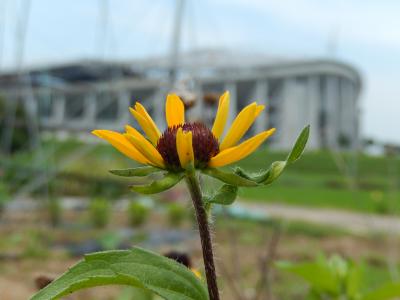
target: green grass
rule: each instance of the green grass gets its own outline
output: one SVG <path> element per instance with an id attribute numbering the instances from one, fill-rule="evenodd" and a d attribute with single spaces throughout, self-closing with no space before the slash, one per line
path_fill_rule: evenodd
<path id="1" fill-rule="evenodd" d="M 355 164 L 356 171 L 350 176 L 339 169 L 330 153 L 326 152 L 308 152 L 299 161 L 287 168 L 279 180 L 267 187 L 242 189 L 240 196 L 246 199 L 266 202 L 327 208 L 335 208 L 365 212 L 396 213 L 400 210 L 400 193 L 398 187 L 400 178 L 400 163 L 399 159 L 380 157 L 369 157 L 361 154 L 356 157 L 352 154 L 346 153 L 340 154 L 347 165 Z M 276 160 L 283 160 L 286 154 L 270 152 L 262 150 L 240 163 L 241 168 L 256 171 Z M 396 171 L 399 175 L 397 179 L 395 177 Z M 352 187 L 351 183 L 356 183 Z"/>
<path id="2" fill-rule="evenodd" d="M 365 212 L 396 213 L 400 210 L 400 194 L 399 190 L 400 180 L 400 159 L 384 157 L 371 157 L 359 154 L 343 153 L 339 155 L 339 159 L 344 161 L 346 168 L 353 171 L 349 173 L 340 169 L 335 162 L 332 154 L 326 151 L 305 153 L 301 159 L 294 164 L 289 166 L 279 180 L 268 187 L 241 189 L 240 196 L 249 200 L 329 208 L 335 208 Z M 108 174 L 109 169 L 132 167 L 136 165 L 133 161 L 125 157 L 107 144 L 97 144 L 86 154 L 70 162 L 61 171 L 67 174 L 77 174 L 101 180 L 118 181 L 124 184 L 132 181 L 114 177 Z M 42 147 L 42 155 L 45 159 L 41 163 L 38 153 L 21 153 L 13 156 L 11 162 L 23 168 L 45 169 L 49 170 L 58 169 L 68 158 L 73 151 L 82 147 L 82 142 L 71 140 L 64 141 L 46 140 Z M 268 167 L 273 161 L 285 159 L 287 152 L 274 152 L 263 149 L 241 162 L 240 166 L 246 170 L 255 171 Z M 350 188 L 350 183 L 355 183 L 355 188 Z"/>

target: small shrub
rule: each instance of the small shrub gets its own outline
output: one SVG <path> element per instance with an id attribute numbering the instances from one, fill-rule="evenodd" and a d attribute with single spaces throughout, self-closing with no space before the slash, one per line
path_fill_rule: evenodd
<path id="1" fill-rule="evenodd" d="M 7 203 L 10 199 L 10 196 L 7 188 L 5 184 L 1 182 L 0 183 L 0 218 L 3 213 L 5 209 L 5 207 Z"/>
<path id="2" fill-rule="evenodd" d="M 110 220 L 111 212 L 111 206 L 109 202 L 105 199 L 103 198 L 95 198 L 91 200 L 89 208 L 90 218 L 91 224 L 97 228 L 103 228 L 107 226 Z"/>
<path id="3" fill-rule="evenodd" d="M 389 214 L 391 210 L 389 198 L 388 200 L 387 197 L 385 197 L 384 193 L 378 190 L 377 190 L 370 192 L 370 196 L 374 203 L 375 212 L 379 214 Z"/>
<path id="4" fill-rule="evenodd" d="M 167 215 L 168 221 L 171 226 L 177 227 L 181 226 L 186 217 L 187 212 L 185 208 L 181 205 L 176 203 L 169 203 L 167 207 Z"/>
<path id="5" fill-rule="evenodd" d="M 23 257 L 28 258 L 39 258 L 43 259 L 48 257 L 50 253 L 49 254 L 48 241 L 46 235 L 39 231 L 31 230 L 24 236 L 26 237 L 23 242 L 23 245 L 21 245 L 23 249 L 22 254 Z"/>
<path id="6" fill-rule="evenodd" d="M 47 207 L 48 217 L 50 224 L 54 227 L 60 225 L 62 218 L 62 206 L 59 198 L 49 198 L 46 204 Z"/>
<path id="7" fill-rule="evenodd" d="M 149 217 L 150 209 L 149 207 L 139 201 L 131 201 L 128 207 L 128 214 L 129 222 L 132 227 L 137 227 L 143 225 Z"/>

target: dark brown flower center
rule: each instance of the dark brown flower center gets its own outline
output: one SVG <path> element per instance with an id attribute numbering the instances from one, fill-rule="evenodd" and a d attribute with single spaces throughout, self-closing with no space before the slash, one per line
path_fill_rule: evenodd
<path id="1" fill-rule="evenodd" d="M 219 145 L 217 140 L 211 131 L 202 123 L 186 123 L 184 124 L 167 128 L 157 142 L 157 149 L 163 158 L 168 168 L 176 170 L 181 169 L 176 144 L 176 135 L 178 128 L 182 128 L 185 131 L 192 131 L 192 143 L 195 161 L 195 167 L 200 168 L 204 168 L 212 157 L 219 153 Z"/>

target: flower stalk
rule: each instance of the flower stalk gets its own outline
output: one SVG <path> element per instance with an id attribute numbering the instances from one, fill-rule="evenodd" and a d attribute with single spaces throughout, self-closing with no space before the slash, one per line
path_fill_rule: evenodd
<path id="1" fill-rule="evenodd" d="M 200 185 L 196 174 L 194 170 L 187 173 L 186 180 L 191 196 L 195 210 L 199 231 L 201 242 L 203 257 L 208 290 L 210 300 L 219 300 L 219 294 L 217 282 L 213 251 L 212 242 L 208 220 L 207 212 L 204 206 Z"/>

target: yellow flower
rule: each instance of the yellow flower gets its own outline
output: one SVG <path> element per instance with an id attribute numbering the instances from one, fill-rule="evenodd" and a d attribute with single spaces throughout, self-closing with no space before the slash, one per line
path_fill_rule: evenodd
<path id="1" fill-rule="evenodd" d="M 264 131 L 240 143 L 240 141 L 265 107 L 254 102 L 246 106 L 236 117 L 227 133 L 223 136 L 229 113 L 229 92 L 225 92 L 220 98 L 217 113 L 211 130 L 201 123 L 186 123 L 184 103 L 176 94 L 168 95 L 166 102 L 166 114 L 167 128 L 162 134 L 143 106 L 138 101 L 130 111 L 139 124 L 146 136 L 127 124 L 124 134 L 108 130 L 94 130 L 92 133 L 101 138 L 106 140 L 122 153 L 139 163 L 173 171 L 179 171 L 192 167 L 203 169 L 220 167 L 231 164 L 244 158 L 253 152 L 270 136 L 274 133 L 275 128 Z"/>

